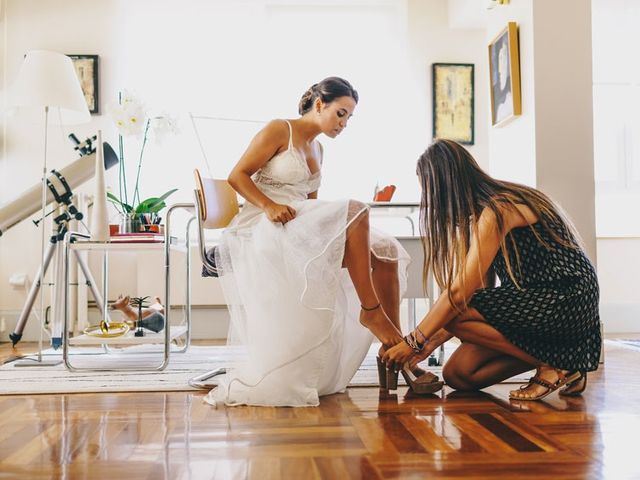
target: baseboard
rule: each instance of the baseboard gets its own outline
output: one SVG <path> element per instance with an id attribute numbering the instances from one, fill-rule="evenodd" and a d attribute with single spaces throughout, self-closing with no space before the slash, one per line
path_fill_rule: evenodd
<path id="1" fill-rule="evenodd" d="M 192 311 L 192 339 L 225 339 L 227 335 L 229 320 L 229 313 L 226 307 L 217 307 L 204 307 L 194 308 Z M 0 342 L 10 342 L 9 334 L 15 331 L 20 311 L 0 311 L 0 325 L 4 325 L 4 330 L 0 332 Z M 39 326 L 39 321 L 35 315 L 31 314 L 23 329 L 21 341 L 38 341 L 40 333 Z M 179 307 L 171 308 L 171 323 L 176 324 L 181 323 L 184 319 L 184 309 Z M 97 310 L 89 309 L 89 319 L 90 323 L 98 323 L 100 318 Z M 45 341 L 49 340 L 45 334 Z"/>

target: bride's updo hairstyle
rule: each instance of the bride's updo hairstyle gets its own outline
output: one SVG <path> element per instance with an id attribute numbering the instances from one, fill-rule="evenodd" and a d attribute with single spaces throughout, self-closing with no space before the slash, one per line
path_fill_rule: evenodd
<path id="1" fill-rule="evenodd" d="M 323 103 L 328 104 L 338 98 L 346 96 L 351 97 L 357 104 L 358 100 L 358 93 L 349 82 L 339 77 L 328 77 L 318 83 L 311 86 L 303 95 L 299 103 L 298 111 L 300 115 L 304 115 L 311 110 L 316 99 L 320 99 Z"/>

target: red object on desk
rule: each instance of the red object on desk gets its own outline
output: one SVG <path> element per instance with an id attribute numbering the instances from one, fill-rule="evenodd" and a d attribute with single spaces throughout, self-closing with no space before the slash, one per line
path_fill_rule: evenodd
<path id="1" fill-rule="evenodd" d="M 373 201 L 378 202 L 387 202 L 391 201 L 391 199 L 396 189 L 396 185 L 389 185 L 379 190 L 375 193 Z"/>

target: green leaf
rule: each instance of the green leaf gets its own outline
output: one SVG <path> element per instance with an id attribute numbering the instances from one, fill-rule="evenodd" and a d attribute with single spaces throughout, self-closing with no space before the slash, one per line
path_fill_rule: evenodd
<path id="1" fill-rule="evenodd" d="M 144 200 L 139 203 L 135 209 L 135 214 L 150 213 L 157 213 L 161 210 L 166 207 L 165 199 L 172 194 L 177 191 L 177 189 L 173 189 L 158 197 L 151 197 Z"/>
<path id="2" fill-rule="evenodd" d="M 133 207 L 130 205 L 121 201 L 114 195 L 110 192 L 107 192 L 107 200 L 114 204 L 114 205 L 119 206 L 123 209 L 125 213 L 130 213 L 133 211 Z"/>

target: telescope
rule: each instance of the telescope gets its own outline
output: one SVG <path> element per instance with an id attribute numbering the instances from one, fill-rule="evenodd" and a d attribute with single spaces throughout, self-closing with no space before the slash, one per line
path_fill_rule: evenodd
<path id="1" fill-rule="evenodd" d="M 82 155 L 73 162 L 59 171 L 52 170 L 46 181 L 48 186 L 46 198 L 46 205 L 54 201 L 69 205 L 72 194 L 72 189 L 94 177 L 95 171 L 95 147 L 91 144 L 96 137 L 90 138 L 81 143 L 72 132 L 68 137 L 76 144 L 75 149 Z M 40 210 L 42 206 L 42 183 L 38 182 L 15 199 L 0 207 L 0 236 L 11 227 Z M 104 153 L 104 163 L 105 171 L 118 163 L 118 158 L 111 146 L 103 141 Z M 69 210 L 78 220 L 78 213 L 72 205 Z"/>
<path id="2" fill-rule="evenodd" d="M 73 133 L 68 136 L 81 157 L 59 171 L 52 170 L 46 179 L 46 205 L 55 201 L 57 205 L 54 209 L 57 213 L 53 220 L 55 228 L 49 240 L 49 244 L 35 278 L 43 278 L 53 257 L 56 261 L 56 278 L 53 311 L 59 318 L 62 314 L 62 297 L 61 270 L 63 261 L 61 243 L 67 232 L 68 222 L 73 219 L 81 220 L 84 216 L 73 204 L 73 189 L 91 178 L 95 176 L 96 149 L 93 144 L 95 136 L 81 143 Z M 11 227 L 43 208 L 42 203 L 42 183 L 39 182 L 21 195 L 0 208 L 0 236 Z M 19 342 L 41 284 L 39 280 L 32 284 L 14 330 L 9 336 L 14 346 Z M 103 301 L 87 264 L 78 254 L 74 252 L 97 304 L 102 308 Z M 111 146 L 103 141 L 104 163 L 105 170 L 117 164 L 118 158 Z M 57 349 L 61 344 L 61 333 L 52 331 L 52 346 Z M 37 227 L 42 218 L 34 222 Z M 56 323 L 61 324 L 58 317 Z"/>

